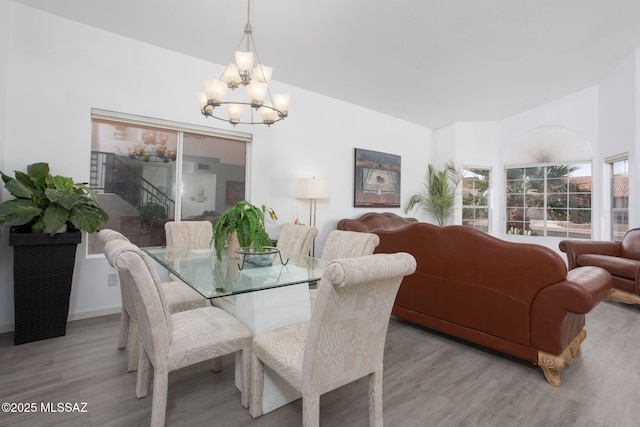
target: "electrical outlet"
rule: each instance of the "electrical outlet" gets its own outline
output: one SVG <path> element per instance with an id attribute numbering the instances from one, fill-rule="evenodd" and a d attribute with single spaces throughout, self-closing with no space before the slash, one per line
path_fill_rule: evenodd
<path id="1" fill-rule="evenodd" d="M 108 285 L 109 287 L 113 287 L 118 285 L 118 277 L 116 273 L 112 273 L 108 275 Z"/>

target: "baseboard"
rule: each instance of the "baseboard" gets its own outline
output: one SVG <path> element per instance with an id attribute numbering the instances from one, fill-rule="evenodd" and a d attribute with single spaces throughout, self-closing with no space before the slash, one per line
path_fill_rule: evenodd
<path id="1" fill-rule="evenodd" d="M 2 333 L 13 332 L 15 329 L 15 327 L 13 322 L 9 322 L 11 323 L 4 323 L 0 324 L 0 333 Z"/>
<path id="2" fill-rule="evenodd" d="M 122 307 L 120 306 L 111 307 L 105 308 L 76 313 L 70 313 L 68 317 L 68 321 L 72 321 L 114 314 L 121 313 Z M 14 332 L 15 328 L 15 324 L 11 322 L 0 324 L 0 333 Z"/>
<path id="3" fill-rule="evenodd" d="M 76 313 L 69 313 L 68 321 L 80 320 L 90 318 L 97 317 L 119 313 L 122 311 L 122 306 L 116 306 L 94 310 Z"/>

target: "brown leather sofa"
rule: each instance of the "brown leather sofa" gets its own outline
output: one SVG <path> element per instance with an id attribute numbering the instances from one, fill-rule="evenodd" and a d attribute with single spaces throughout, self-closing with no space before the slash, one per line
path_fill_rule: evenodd
<path id="1" fill-rule="evenodd" d="M 585 315 L 606 297 L 612 285 L 611 275 L 599 267 L 580 267 L 569 271 L 561 257 L 551 249 L 538 245 L 507 242 L 472 228 L 463 226 L 450 226 L 442 227 L 420 222 L 407 223 L 402 217 L 392 221 L 387 213 L 378 224 L 375 218 L 382 214 L 367 214 L 363 220 L 343 219 L 338 224 L 338 229 L 362 231 L 366 228 L 380 237 L 380 243 L 375 252 L 390 253 L 404 251 L 413 255 L 417 261 L 416 273 L 404 278 L 393 307 L 392 314 L 408 320 L 532 362 L 540 366 L 548 382 L 556 386 L 560 385 L 560 374 L 566 363 L 571 363 L 581 348 L 581 343 L 585 338 Z"/>
<path id="2" fill-rule="evenodd" d="M 559 249 L 567 254 L 568 266 L 570 270 L 584 266 L 597 266 L 605 269 L 612 275 L 613 287 L 606 299 L 619 301 L 629 304 L 640 304 L 640 227 L 627 231 L 620 242 L 608 241 L 588 241 L 566 240 L 560 242 Z"/>

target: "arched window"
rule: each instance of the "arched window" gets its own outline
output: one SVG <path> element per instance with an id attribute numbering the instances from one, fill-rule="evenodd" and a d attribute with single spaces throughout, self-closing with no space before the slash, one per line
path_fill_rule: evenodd
<path id="1" fill-rule="evenodd" d="M 591 199 L 592 190 L 591 151 L 589 145 L 575 132 L 567 128 L 556 126 L 545 126 L 530 130 L 516 140 L 512 149 L 508 152 L 505 164 L 518 165 L 505 167 L 505 233 L 510 234 L 591 239 Z"/>

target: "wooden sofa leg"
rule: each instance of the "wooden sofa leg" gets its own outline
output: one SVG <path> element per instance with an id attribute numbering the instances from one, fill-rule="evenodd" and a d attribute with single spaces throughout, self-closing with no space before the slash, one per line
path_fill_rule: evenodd
<path id="1" fill-rule="evenodd" d="M 587 336 L 586 331 L 583 329 L 572 341 L 566 349 L 559 355 L 554 355 L 538 350 L 538 364 L 542 370 L 548 382 L 554 386 L 561 386 L 560 374 L 566 364 L 571 364 L 575 358 L 581 351 L 581 344 Z"/>
<path id="2" fill-rule="evenodd" d="M 605 300 L 611 300 L 620 302 L 628 304 L 640 304 L 640 296 L 636 295 L 616 289 L 612 289 L 609 293 L 605 298 Z"/>

